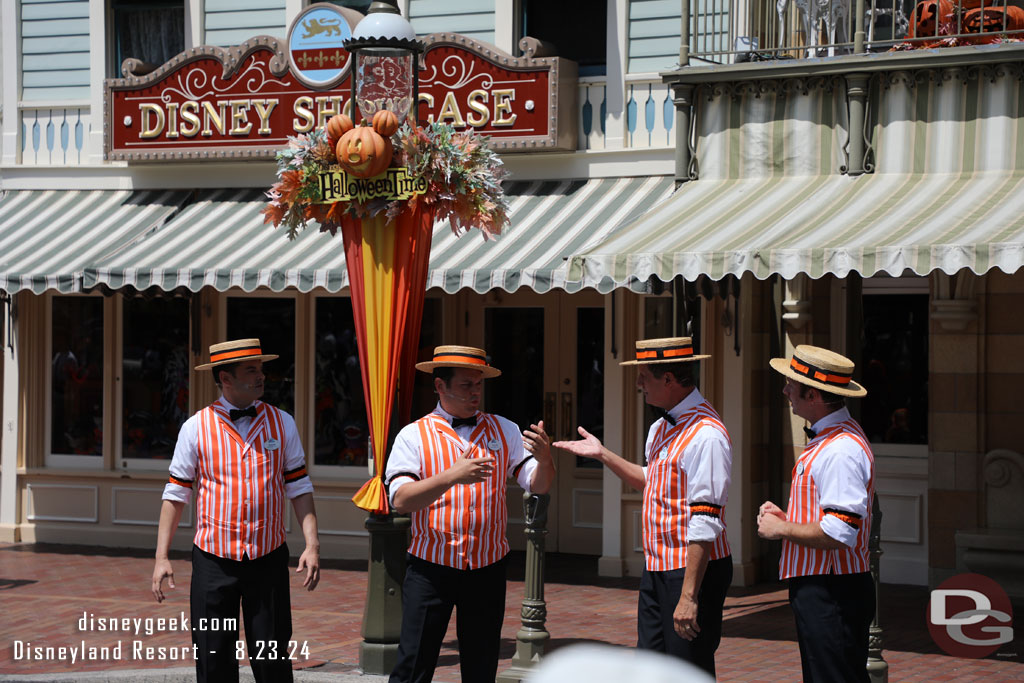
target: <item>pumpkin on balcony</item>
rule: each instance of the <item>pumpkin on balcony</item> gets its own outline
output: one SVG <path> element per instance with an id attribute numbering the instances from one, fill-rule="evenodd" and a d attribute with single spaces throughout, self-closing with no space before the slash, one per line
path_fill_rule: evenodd
<path id="1" fill-rule="evenodd" d="M 400 124 L 397 116 L 393 111 L 381 109 L 374 114 L 372 121 L 372 128 L 383 137 L 390 137 L 396 133 Z"/>
<path id="2" fill-rule="evenodd" d="M 336 150 L 339 165 L 352 175 L 362 178 L 369 178 L 381 174 L 390 164 L 393 153 L 393 147 L 391 141 L 387 138 L 383 137 L 371 127 L 361 125 L 350 130 L 343 134 L 337 143 Z"/>
<path id="3" fill-rule="evenodd" d="M 909 20 L 909 38 L 922 38 L 946 35 L 951 35 L 949 23 L 952 19 L 953 6 L 951 0 L 925 0 L 917 4 Z"/>
<path id="4" fill-rule="evenodd" d="M 351 119 L 347 115 L 341 114 L 337 114 L 330 118 L 325 126 L 329 144 L 332 148 L 336 148 L 338 142 L 345 133 L 353 129 L 354 125 Z"/>
<path id="5" fill-rule="evenodd" d="M 1006 31 L 1024 30 L 1024 9 L 1010 5 L 1005 7 L 978 7 L 967 11 L 964 16 L 962 30 L 966 33 L 996 33 Z"/>

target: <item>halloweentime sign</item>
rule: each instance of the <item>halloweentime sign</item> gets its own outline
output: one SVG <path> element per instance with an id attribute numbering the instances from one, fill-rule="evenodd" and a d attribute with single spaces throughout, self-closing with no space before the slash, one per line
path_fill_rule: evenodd
<path id="1" fill-rule="evenodd" d="M 135 161 L 272 158 L 290 137 L 324 126 L 332 115 L 351 112 L 349 75 L 329 89 L 312 89 L 308 74 L 297 78 L 282 40 L 268 36 L 257 36 L 233 48 L 201 47 L 183 52 L 149 74 L 135 75 L 138 62 L 125 60 L 125 78 L 105 80 L 104 115 L 105 159 Z M 460 130 L 469 128 L 491 138 L 490 146 L 497 151 L 570 150 L 576 147 L 576 63 L 556 57 L 515 57 L 461 35 L 442 33 L 423 37 L 426 47 L 420 68 L 419 120 L 446 122 Z"/>
<path id="2" fill-rule="evenodd" d="M 318 174 L 321 199 L 321 203 L 335 203 L 341 201 L 353 201 L 366 202 L 377 199 L 394 200 L 404 200 L 416 195 L 425 193 L 427 189 L 427 181 L 422 177 L 415 178 L 408 175 L 406 167 L 389 168 L 380 175 L 369 178 L 362 178 L 351 175 L 339 168 L 334 169 Z"/>

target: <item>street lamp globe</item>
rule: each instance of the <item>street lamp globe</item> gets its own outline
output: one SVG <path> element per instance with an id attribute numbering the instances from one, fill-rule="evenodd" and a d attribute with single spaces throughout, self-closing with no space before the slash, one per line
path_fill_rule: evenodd
<path id="1" fill-rule="evenodd" d="M 419 56 L 425 47 L 417 38 L 411 24 L 400 14 L 395 0 L 377 0 L 371 4 L 366 15 L 356 26 L 351 37 L 343 43 L 353 58 L 352 85 L 352 99 L 358 105 L 351 110 L 354 121 L 358 115 L 369 121 L 378 110 L 392 110 L 401 121 L 411 114 L 415 116 L 415 108 L 418 98 L 418 82 Z"/>

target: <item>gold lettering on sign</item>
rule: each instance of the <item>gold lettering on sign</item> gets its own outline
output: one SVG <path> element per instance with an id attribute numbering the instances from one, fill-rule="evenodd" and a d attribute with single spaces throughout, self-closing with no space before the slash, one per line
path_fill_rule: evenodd
<path id="1" fill-rule="evenodd" d="M 376 199 L 408 199 L 414 195 L 423 194 L 427 189 L 427 181 L 422 177 L 410 177 L 406 168 L 387 168 L 383 173 L 371 178 L 360 178 L 350 175 L 338 167 L 317 174 L 320 187 L 321 203 L 332 203 L 356 200 L 364 202 Z"/>
<path id="2" fill-rule="evenodd" d="M 225 115 L 226 101 L 220 101 L 216 102 L 217 109 L 214 108 L 214 104 L 208 101 L 203 101 L 202 106 L 204 114 L 203 119 L 204 124 L 201 134 L 206 137 L 212 136 L 211 121 L 220 135 L 225 135 Z"/>
<path id="3" fill-rule="evenodd" d="M 494 102 L 494 115 L 493 126 L 513 126 L 518 116 L 512 112 L 512 102 L 515 98 L 515 91 L 512 89 L 493 90 Z"/>
<path id="4" fill-rule="evenodd" d="M 246 135 L 252 130 L 252 123 L 248 121 L 248 114 L 250 105 L 250 100 L 231 100 L 229 104 L 231 109 L 231 120 L 232 126 L 229 132 L 230 135 Z"/>
<path id="5" fill-rule="evenodd" d="M 147 103 L 139 104 L 141 124 L 142 128 L 139 137 L 143 139 L 148 139 L 158 137 L 163 131 L 165 124 L 165 117 L 163 109 L 157 104 Z"/>
<path id="6" fill-rule="evenodd" d="M 179 136 L 178 127 L 178 118 L 177 113 L 179 104 L 171 101 L 167 106 L 167 132 L 166 137 L 169 139 L 174 139 Z"/>
<path id="7" fill-rule="evenodd" d="M 260 121 L 260 126 L 257 132 L 260 135 L 270 135 L 272 131 L 269 125 L 269 119 L 272 113 L 278 104 L 278 100 L 272 100 L 267 99 L 263 100 L 254 100 L 253 105 L 256 111 Z"/>
<path id="8" fill-rule="evenodd" d="M 295 118 L 292 123 L 293 129 L 296 133 L 305 133 L 310 131 L 314 126 L 315 118 L 312 110 L 313 104 L 313 98 L 308 96 L 302 96 L 297 98 L 293 106 L 293 111 L 299 118 Z"/>
<path id="9" fill-rule="evenodd" d="M 467 121 L 470 126 L 478 128 L 486 126 L 490 118 L 490 112 L 487 105 L 489 97 L 487 91 L 480 89 L 470 92 L 467 102 L 467 106 L 472 112 L 476 112 L 480 116 L 475 116 L 471 113 L 467 115 Z"/>
<path id="10" fill-rule="evenodd" d="M 328 97 L 317 97 L 315 100 L 317 108 L 317 127 L 322 127 L 326 125 L 327 120 L 342 111 L 342 96 L 332 96 Z"/>
<path id="11" fill-rule="evenodd" d="M 461 112 L 456 101 L 454 92 L 449 91 L 446 96 L 436 120 L 442 123 L 451 118 L 452 126 L 459 128 L 464 127 L 466 123 L 462 116 Z"/>
<path id="12" fill-rule="evenodd" d="M 183 122 L 187 122 L 192 125 L 187 126 L 183 123 L 180 128 L 181 135 L 187 138 L 192 138 L 199 134 L 201 125 L 200 119 L 198 115 L 199 109 L 199 103 L 195 101 L 189 100 L 181 104 L 181 117 Z"/>

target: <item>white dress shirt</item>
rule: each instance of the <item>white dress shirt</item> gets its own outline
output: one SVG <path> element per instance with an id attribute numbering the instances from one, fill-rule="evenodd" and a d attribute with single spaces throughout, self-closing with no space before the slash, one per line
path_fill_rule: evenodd
<path id="1" fill-rule="evenodd" d="M 816 457 L 812 469 L 812 474 L 819 498 L 819 508 L 823 511 L 827 509 L 836 509 L 852 513 L 863 519 L 867 518 L 868 506 L 867 491 L 871 476 L 871 461 L 857 440 L 850 436 L 841 436 L 831 441 Z M 819 524 L 826 535 L 852 548 L 856 543 L 858 530 L 833 515 L 825 515 Z M 820 436 L 829 427 L 852 418 L 847 408 L 843 407 L 816 422 L 811 428 Z"/>

